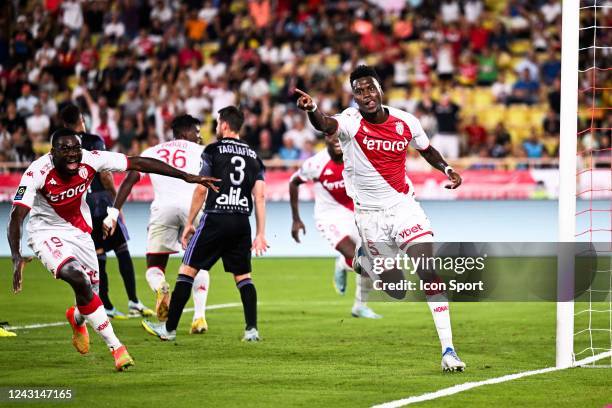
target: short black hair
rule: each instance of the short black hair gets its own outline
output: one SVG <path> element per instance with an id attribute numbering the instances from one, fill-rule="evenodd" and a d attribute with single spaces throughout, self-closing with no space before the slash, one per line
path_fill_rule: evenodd
<path id="1" fill-rule="evenodd" d="M 192 116 L 187 114 L 183 114 L 175 117 L 171 122 L 171 126 L 173 133 L 174 138 L 181 138 L 184 132 L 190 131 L 193 126 L 200 126 L 200 121 Z"/>
<path id="2" fill-rule="evenodd" d="M 223 108 L 218 111 L 219 116 L 219 120 L 227 123 L 230 129 L 234 132 L 238 133 L 241 129 L 244 122 L 244 114 L 239 109 L 234 106 L 228 106 Z"/>
<path id="3" fill-rule="evenodd" d="M 359 65 L 351 72 L 350 77 L 350 83 L 352 87 L 354 81 L 361 78 L 368 77 L 372 77 L 377 80 L 380 85 L 380 81 L 381 82 L 379 77 L 376 71 L 373 67 L 365 65 Z"/>
<path id="4" fill-rule="evenodd" d="M 60 113 L 60 117 L 63 123 L 63 126 L 70 127 L 76 127 L 80 119 L 80 115 L 81 113 L 79 109 L 75 104 L 69 104 L 63 108 Z"/>
<path id="5" fill-rule="evenodd" d="M 70 136 L 77 136 L 80 142 L 80 137 L 78 133 L 71 129 L 66 127 L 62 127 L 57 129 L 51 134 L 50 139 L 50 140 L 52 147 L 57 147 L 59 140 L 61 137 Z"/>

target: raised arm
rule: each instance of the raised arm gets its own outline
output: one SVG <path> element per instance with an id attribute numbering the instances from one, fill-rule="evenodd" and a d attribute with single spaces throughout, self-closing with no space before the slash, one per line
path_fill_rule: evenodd
<path id="1" fill-rule="evenodd" d="M 22 274 L 26 263 L 32 260 L 31 256 L 24 258 L 21 253 L 21 246 L 22 228 L 23 222 L 30 210 L 28 207 L 21 205 L 13 205 L 9 218 L 7 236 L 9 243 L 13 265 L 13 290 L 15 294 L 22 290 Z"/>
<path id="2" fill-rule="evenodd" d="M 262 255 L 269 247 L 265 238 L 265 221 L 266 217 L 265 202 L 265 182 L 262 180 L 256 180 L 252 193 L 253 194 L 255 210 L 256 228 L 256 234 L 252 248 L 255 252 L 256 256 Z"/>
<path id="3" fill-rule="evenodd" d="M 291 234 L 294 240 L 299 243 L 300 241 L 299 235 L 299 231 L 302 230 L 304 234 L 306 233 L 304 225 L 300 217 L 299 212 L 299 186 L 304 182 L 298 177 L 292 177 L 289 183 L 290 204 L 291 208 L 292 218 L 292 223 Z"/>
<path id="4" fill-rule="evenodd" d="M 418 150 L 422 157 L 433 167 L 445 173 L 451 182 L 451 184 L 446 185 L 445 188 L 450 189 L 455 189 L 461 185 L 462 179 L 460 175 L 450 166 L 448 164 L 441 155 L 433 146 L 429 145 L 426 149 L 422 150 Z"/>
<path id="5" fill-rule="evenodd" d="M 295 92 L 301 95 L 298 100 L 297 103 L 298 108 L 307 112 L 309 120 L 314 128 L 324 133 L 329 134 L 336 132 L 338 125 L 337 120 L 322 113 L 318 108 L 317 104 L 313 101 L 312 97 L 296 87 Z"/>
<path id="6" fill-rule="evenodd" d="M 193 223 L 205 202 L 208 192 L 207 188 L 201 185 L 197 185 L 193 193 L 189 213 L 183 231 L 181 238 L 181 241 L 183 249 L 186 249 L 188 244 L 191 237 L 195 232 L 195 228 Z"/>

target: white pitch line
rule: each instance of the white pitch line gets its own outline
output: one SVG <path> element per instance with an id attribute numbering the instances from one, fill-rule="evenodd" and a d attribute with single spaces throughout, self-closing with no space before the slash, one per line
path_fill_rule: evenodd
<path id="1" fill-rule="evenodd" d="M 68 325 L 68 321 L 61 321 L 59 322 L 55 322 L 35 324 L 20 326 L 10 326 L 4 327 L 8 330 L 16 330 L 35 329 L 51 327 L 58 326 Z M 206 311 L 211 310 L 227 308 L 236 307 L 243 305 L 240 303 L 227 303 L 223 304 L 219 304 L 207 306 Z M 195 308 L 185 308 L 183 312 L 193 312 Z"/>
<path id="2" fill-rule="evenodd" d="M 398 408 L 415 403 L 427 401 L 456 394 L 462 392 L 478 387 L 486 385 L 496 384 L 530 376 L 567 369 L 572 367 L 564 367 L 562 368 L 552 367 L 517 373 L 475 382 L 469 382 L 442 389 L 437 391 L 393 401 L 373 406 L 372 408 Z M 598 360 L 612 356 L 612 352 L 605 352 L 600 354 L 580 360 L 574 363 L 574 367 L 585 365 L 589 364 Z"/>

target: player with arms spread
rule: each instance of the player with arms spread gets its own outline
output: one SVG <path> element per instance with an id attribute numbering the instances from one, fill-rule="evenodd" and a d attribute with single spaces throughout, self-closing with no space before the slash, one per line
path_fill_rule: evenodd
<path id="1" fill-rule="evenodd" d="M 315 181 L 315 218 L 316 226 L 319 231 L 341 255 L 336 261 L 336 268 L 334 276 L 334 285 L 337 292 L 343 295 L 346 290 L 346 270 L 352 268 L 353 259 L 359 239 L 359 234 L 355 225 L 353 200 L 347 196 L 342 173 L 344 169 L 343 156 L 337 133 L 325 135 L 326 148 L 304 162 L 300 168 L 291 178 L 289 186 L 291 210 L 293 219 L 291 234 L 294 240 L 299 243 L 299 231 L 307 232 L 299 214 L 298 195 L 299 186 L 308 181 Z M 351 313 L 353 317 L 357 317 L 377 319 L 382 317 L 374 312 L 365 302 L 371 283 L 369 277 L 356 274 L 356 283 L 355 298 Z"/>
<path id="2" fill-rule="evenodd" d="M 143 320 L 143 326 L 146 331 L 162 340 L 174 340 L 181 315 L 185 305 L 189 298 L 197 270 L 209 270 L 221 258 L 226 272 L 232 273 L 242 301 L 246 325 L 243 341 L 256 341 L 260 340 L 257 328 L 257 293 L 251 277 L 251 250 L 255 251 L 256 255 L 262 255 L 268 247 L 265 237 L 265 195 L 264 166 L 260 159 L 247 143 L 239 139 L 240 130 L 244 122 L 244 116 L 240 110 L 232 105 L 219 110 L 216 131 L 218 141 L 207 146 L 202 155 L 202 167 L 199 174 L 221 178 L 222 183 L 219 191 L 207 191 L 197 186 L 193 196 L 189 221 L 194 219 L 195 210 L 201 208 L 206 196 L 204 213 L 197 229 L 188 244 L 171 298 L 168 318 L 167 322 L 158 324 Z M 251 228 L 249 220 L 253 207 L 255 208 L 256 228 L 256 238 L 251 242 Z M 185 228 L 187 235 L 193 230 Z"/>
<path id="3" fill-rule="evenodd" d="M 180 249 L 181 231 L 192 228 L 193 218 L 188 218 L 190 207 L 186 197 L 192 197 L 196 186 L 173 178 L 157 175 L 151 175 L 154 194 L 148 228 L 146 260 L 147 264 L 146 279 L 150 287 L 157 295 L 156 310 L 158 320 L 164 322 L 168 319 L 169 297 L 169 285 L 165 279 L 165 270 L 170 254 L 177 253 Z M 146 149 L 140 156 L 154 158 L 164 161 L 174 167 L 195 175 L 200 171 L 204 146 L 200 144 L 199 120 L 187 114 L 175 117 L 171 123 L 174 139 Z M 206 301 L 209 288 L 209 272 L 201 269 L 194 278 L 193 293 L 195 307 L 191 330 L 192 334 L 205 332 L 208 328 L 205 318 Z M 132 188 L 141 177 L 140 172 L 130 171 L 120 186 L 113 207 L 108 214 L 112 232 L 117 224 L 119 210 L 127 199 Z M 193 210 L 197 223 L 201 215 L 201 205 Z"/>
<path id="4" fill-rule="evenodd" d="M 371 67 L 360 65 L 350 74 L 350 81 L 353 97 L 358 108 L 351 107 L 332 117 L 324 115 L 310 96 L 301 90 L 295 89 L 300 95 L 296 105 L 308 113 L 309 119 L 316 129 L 327 134 L 338 132 L 344 156 L 344 178 L 348 195 L 352 197 L 355 204 L 355 218 L 362 242 L 366 261 L 373 264 L 373 259 L 381 254 L 390 254 L 405 251 L 411 256 L 432 253 L 433 232 L 428 219 L 419 204 L 415 201 L 413 188 L 405 170 L 407 148 L 411 146 L 417 149 L 423 158 L 435 168 L 445 173 L 451 182 L 446 188 L 458 188 L 462 181 L 460 175 L 449 166 L 437 150 L 432 147 L 418 119 L 406 112 L 382 104 L 382 91 L 376 71 Z M 456 354 L 453 346 L 448 301 L 442 292 L 425 292 L 442 347 L 442 370 L 447 371 L 464 371 L 465 365 Z M 436 279 L 435 274 L 424 274 L 420 271 L 419 275 L 423 280 Z"/>
<path id="5" fill-rule="evenodd" d="M 132 170 L 156 173 L 178 178 L 193 183 L 201 183 L 213 189 L 218 189 L 213 183 L 219 179 L 188 174 L 154 159 L 138 157 L 127 157 L 122 154 L 103 151 L 87 151 L 82 149 L 80 137 L 71 129 L 61 127 L 51 135 L 51 152 L 34 161 L 24 173 L 14 199 L 8 226 L 8 238 L 13 264 L 13 289 L 16 294 L 22 289 L 23 272 L 27 259 L 22 256 L 21 248 L 22 226 L 25 217 L 30 213 L 27 229 L 29 246 L 55 278 L 66 281 L 73 288 L 77 306 L 69 308 L 66 314 L 73 331 L 73 344 L 79 353 L 86 354 L 89 350 L 89 337 L 85 322 L 89 322 L 93 329 L 102 337 L 114 356 L 116 369 L 122 371 L 135 363 L 115 334 L 98 294 L 98 265 L 94 243 L 91 238 L 91 214 L 86 202 L 86 192 L 97 171 L 119 171 Z"/>
<path id="6" fill-rule="evenodd" d="M 89 187 L 86 200 L 92 214 L 92 237 L 96 250 L 99 268 L 99 295 L 104 305 L 106 313 L 109 317 L 117 319 L 127 319 L 126 315 L 115 308 L 109 297 L 108 277 L 106 271 L 107 252 L 113 250 L 117 258 L 120 273 L 123 280 L 128 298 L 128 316 L 152 316 L 152 311 L 142 304 L 137 297 L 134 268 L 127 242 L 129 238 L 126 225 L 120 219 L 120 228 L 106 237 L 103 230 L 103 221 L 107 214 L 107 207 L 111 205 L 116 193 L 114 182 L 111 172 L 107 171 L 96 173 Z M 59 113 L 64 126 L 78 132 L 81 139 L 82 148 L 89 151 L 102 151 L 106 150 L 103 139 L 98 135 L 87 133 L 82 114 L 77 106 L 69 104 Z"/>

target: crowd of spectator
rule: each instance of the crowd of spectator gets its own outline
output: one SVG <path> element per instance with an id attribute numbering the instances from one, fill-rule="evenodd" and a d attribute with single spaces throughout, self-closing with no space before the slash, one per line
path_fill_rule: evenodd
<path id="1" fill-rule="evenodd" d="M 244 138 L 266 159 L 298 160 L 308 158 L 321 146 L 321 136 L 310 125 L 303 113 L 295 109 L 295 86 L 313 94 L 323 112 L 335 113 L 352 104 L 347 76 L 357 64 L 374 64 L 382 79 L 388 104 L 412 111 L 420 119 L 433 142 L 447 157 L 556 157 L 560 124 L 560 62 L 561 6 L 559 0 L 447 0 L 309 1 L 271 0 L 226 1 L 214 0 L 16 0 L 5 2 L 0 15 L 0 162 L 28 162 L 49 150 L 48 133 L 60 125 L 57 114 L 66 103 L 77 103 L 85 114 L 87 129 L 102 136 L 108 149 L 138 155 L 144 148 L 172 138 L 169 124 L 173 116 L 184 111 L 201 120 L 203 138 L 209 142 L 213 138 L 215 113 L 224 106 L 238 103 L 245 113 Z M 482 111 L 456 97 L 458 88 L 490 93 L 492 104 L 544 108 L 544 118 L 517 138 L 504 120 L 485 125 Z M 593 95 L 595 84 L 610 83 L 610 70 L 581 76 L 581 88 L 591 88 L 579 95 L 586 106 L 609 103 L 609 96 Z M 610 118 L 594 110 L 580 118 L 593 128 L 610 128 Z M 609 131 L 590 134 L 589 147 L 601 150 L 610 149 Z M 600 10 L 598 24 L 612 26 L 612 12 Z M 587 67 L 597 49 L 581 53 L 581 66 Z M 581 13 L 584 27 L 591 23 L 595 13 L 588 10 Z M 596 54 L 602 64 L 610 63 L 610 53 Z M 592 31 L 581 31 L 581 45 L 588 41 Z M 599 41 L 611 43 L 610 31 Z"/>

